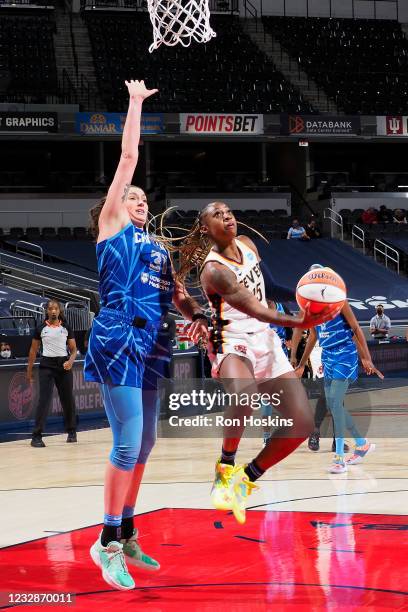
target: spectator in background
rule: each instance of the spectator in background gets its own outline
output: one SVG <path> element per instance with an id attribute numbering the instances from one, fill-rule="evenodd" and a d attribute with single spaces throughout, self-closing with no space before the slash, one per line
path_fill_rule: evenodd
<path id="1" fill-rule="evenodd" d="M 378 223 L 377 211 L 372 207 L 370 207 L 362 213 L 361 217 L 362 223 L 367 225 L 376 224 Z"/>
<path id="2" fill-rule="evenodd" d="M 7 342 L 1 342 L 0 345 L 0 359 L 3 360 L 7 360 L 13 358 L 10 344 Z"/>
<path id="3" fill-rule="evenodd" d="M 320 229 L 317 224 L 315 219 L 313 218 L 312 217 L 306 228 L 306 233 L 309 239 L 316 239 L 321 237 L 321 233 Z"/>
<path id="4" fill-rule="evenodd" d="M 407 224 L 407 221 L 405 211 L 404 211 L 401 209 L 397 209 L 394 211 L 393 222 L 396 224 Z"/>
<path id="5" fill-rule="evenodd" d="M 389 317 L 384 314 L 384 308 L 382 304 L 378 304 L 376 308 L 377 314 L 371 319 L 370 324 L 370 332 L 374 339 L 382 339 L 388 337 L 388 333 L 391 327 L 391 322 Z"/>
<path id="6" fill-rule="evenodd" d="M 385 205 L 381 205 L 377 216 L 378 223 L 385 224 L 392 222 L 392 217 L 393 217 L 392 213 Z"/>
<path id="7" fill-rule="evenodd" d="M 299 220 L 295 217 L 292 222 L 292 226 L 288 229 L 287 239 L 297 239 L 308 240 L 310 239 L 305 230 L 303 226 L 301 226 Z"/>

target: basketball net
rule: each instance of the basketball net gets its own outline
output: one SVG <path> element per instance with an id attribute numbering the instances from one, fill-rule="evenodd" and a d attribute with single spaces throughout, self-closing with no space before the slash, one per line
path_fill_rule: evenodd
<path id="1" fill-rule="evenodd" d="M 148 8 L 151 22 L 153 26 L 153 35 L 154 39 L 149 48 L 150 54 L 162 44 L 169 46 L 173 46 L 179 43 L 185 47 L 189 46 L 193 39 L 199 43 L 206 43 L 217 34 L 212 29 L 209 22 L 210 12 L 208 4 L 208 0 L 148 0 Z"/>

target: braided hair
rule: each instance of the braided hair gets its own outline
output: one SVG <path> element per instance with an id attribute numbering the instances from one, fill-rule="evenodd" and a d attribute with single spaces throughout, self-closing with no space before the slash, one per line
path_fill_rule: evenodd
<path id="1" fill-rule="evenodd" d="M 163 225 L 164 219 L 167 214 L 177 207 L 171 207 L 153 219 L 160 218 L 160 223 L 156 225 L 156 230 L 153 235 L 154 239 L 161 243 L 169 252 L 175 274 L 175 279 L 186 285 L 187 278 L 191 276 L 193 271 L 199 272 L 213 244 L 208 235 L 202 231 L 202 221 L 204 216 L 215 202 L 208 204 L 201 210 L 193 224 L 190 230 L 176 226 Z M 175 233 L 183 234 L 175 237 Z"/>
<path id="2" fill-rule="evenodd" d="M 213 243 L 207 233 L 202 231 L 203 219 L 213 205 L 226 203 L 220 201 L 214 201 L 206 205 L 199 213 L 190 231 L 176 226 L 164 226 L 163 221 L 165 216 L 177 207 L 170 208 L 159 215 L 160 221 L 158 230 L 156 229 L 155 239 L 163 244 L 168 251 L 170 255 L 176 279 L 183 284 L 187 284 L 187 279 L 192 276 L 194 272 L 199 275 L 205 260 L 213 245 Z M 242 222 L 237 221 L 237 224 L 244 226 L 257 234 L 264 240 L 268 242 L 261 233 Z M 184 235 L 175 237 L 171 234 L 176 230 Z M 199 285 L 199 282 L 192 283 L 190 278 L 189 285 Z M 176 266 L 175 258 L 175 254 L 178 254 L 178 261 Z"/>

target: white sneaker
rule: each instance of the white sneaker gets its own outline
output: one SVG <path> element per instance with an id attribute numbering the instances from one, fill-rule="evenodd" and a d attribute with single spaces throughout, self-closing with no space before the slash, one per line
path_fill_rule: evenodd
<path id="1" fill-rule="evenodd" d="M 355 447 L 353 455 L 346 460 L 346 465 L 354 465 L 358 464 L 362 462 L 366 455 L 375 450 L 375 444 L 371 443 L 366 439 L 366 444 L 362 446 L 357 446 Z"/>
<path id="2" fill-rule="evenodd" d="M 102 569 L 102 577 L 109 585 L 119 590 L 130 590 L 135 588 L 135 583 L 127 568 L 122 544 L 116 541 L 109 542 L 106 547 L 102 546 L 100 536 L 90 549 L 90 554 L 92 559 L 97 566 Z"/>
<path id="3" fill-rule="evenodd" d="M 347 472 L 347 466 L 344 460 L 344 457 L 336 455 L 335 456 L 334 460 L 332 464 L 328 469 L 328 472 L 334 474 L 339 474 Z"/>

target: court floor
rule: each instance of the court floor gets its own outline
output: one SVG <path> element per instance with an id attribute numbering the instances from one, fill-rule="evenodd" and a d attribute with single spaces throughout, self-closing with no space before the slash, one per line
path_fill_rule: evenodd
<path id="1" fill-rule="evenodd" d="M 103 513 L 103 472 L 110 445 L 109 429 L 80 432 L 78 445 L 66 445 L 64 436 L 49 436 L 44 449 L 32 449 L 27 440 L 0 444 L 0 503 L 3 528 L 0 535 L 2 578 L 0 609 L 16 605 L 5 600 L 4 592 L 59 592 L 76 594 L 74 610 L 98 610 L 107 603 L 116 610 L 146 609 L 160 611 L 180 609 L 211 611 L 225 604 L 233 611 L 266 610 L 272 604 L 279 610 L 378 610 L 385 609 L 408 610 L 408 460 L 406 439 L 375 439 L 377 448 L 362 465 L 350 467 L 348 474 L 330 475 L 325 471 L 331 460 L 331 440 L 323 439 L 319 453 L 311 453 L 305 444 L 286 460 L 265 474 L 251 500 L 246 525 L 238 525 L 231 514 L 214 510 L 208 500 L 214 466 L 220 447 L 220 439 L 159 439 L 147 467 L 136 511 L 139 516 L 137 523 L 144 549 L 160 561 L 161 571 L 147 574 L 132 568 L 137 587 L 135 591 L 124 593 L 112 590 L 103 580 L 87 554 L 99 531 Z M 262 441 L 253 438 L 243 440 L 238 459 L 244 461 L 253 458 Z"/>

